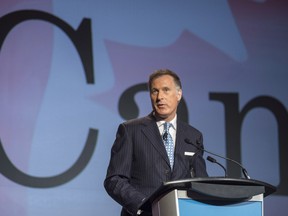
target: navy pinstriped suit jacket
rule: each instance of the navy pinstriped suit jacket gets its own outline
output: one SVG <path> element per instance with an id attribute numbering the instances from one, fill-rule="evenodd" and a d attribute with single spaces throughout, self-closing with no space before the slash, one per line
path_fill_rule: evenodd
<path id="1" fill-rule="evenodd" d="M 203 147 L 202 136 L 201 132 L 186 123 L 177 120 L 176 142 L 175 146 L 174 167 L 172 171 L 169 164 L 169 160 L 158 128 L 154 116 L 151 114 L 143 118 L 131 120 L 119 125 L 114 144 L 111 150 L 111 157 L 107 172 L 106 178 L 104 182 L 105 189 L 112 198 L 125 208 L 122 211 L 122 215 L 130 215 L 129 212 L 134 215 L 143 202 L 144 199 L 149 197 L 152 193 L 166 181 L 176 180 L 180 179 L 191 178 L 191 172 L 193 171 L 195 177 L 207 177 L 206 166 L 202 151 L 184 141 L 187 137 L 191 141 L 196 144 L 198 139 L 200 147 Z M 195 152 L 194 156 L 185 156 L 184 152 Z"/>

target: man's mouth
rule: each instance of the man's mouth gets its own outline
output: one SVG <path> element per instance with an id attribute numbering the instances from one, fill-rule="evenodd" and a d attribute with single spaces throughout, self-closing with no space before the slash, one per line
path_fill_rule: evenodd
<path id="1" fill-rule="evenodd" d="M 157 107 L 162 108 L 166 105 L 164 104 L 157 104 Z"/>

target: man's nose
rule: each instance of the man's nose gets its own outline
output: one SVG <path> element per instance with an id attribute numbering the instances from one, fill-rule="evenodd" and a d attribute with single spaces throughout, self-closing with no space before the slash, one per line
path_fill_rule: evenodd
<path id="1" fill-rule="evenodd" d="M 157 95 L 157 99 L 159 100 L 163 99 L 163 94 L 164 96 L 163 91 L 160 90 Z"/>

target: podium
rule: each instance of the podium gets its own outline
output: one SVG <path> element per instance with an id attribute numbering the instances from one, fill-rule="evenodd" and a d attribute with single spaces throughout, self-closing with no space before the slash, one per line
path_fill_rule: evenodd
<path id="1" fill-rule="evenodd" d="M 222 178 L 211 177 L 209 178 L 196 178 L 165 182 L 142 206 L 143 210 L 152 212 L 152 216 L 219 216 L 217 215 L 226 216 L 263 216 L 264 198 L 265 197 L 275 192 L 276 188 L 269 184 L 256 180 L 244 179 Z"/>

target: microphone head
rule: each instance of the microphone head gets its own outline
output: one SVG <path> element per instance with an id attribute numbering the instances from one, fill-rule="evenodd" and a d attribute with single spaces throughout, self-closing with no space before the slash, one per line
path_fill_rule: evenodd
<path id="1" fill-rule="evenodd" d="M 185 138 L 184 141 L 188 144 L 190 144 L 197 148 L 198 150 L 205 151 L 200 145 L 198 142 L 200 141 L 196 140 L 196 144 L 189 139 L 187 138 Z"/>
<path id="2" fill-rule="evenodd" d="M 191 140 L 187 138 L 185 138 L 184 141 L 189 144 L 192 144 Z"/>
<path id="3" fill-rule="evenodd" d="M 167 141 L 168 137 L 168 133 L 166 132 L 165 132 L 162 137 L 163 140 L 166 141 Z"/>
<path id="4" fill-rule="evenodd" d="M 185 138 L 184 140 L 187 144 L 191 144 L 195 146 L 199 147 L 199 143 L 200 144 L 198 140 L 196 140 L 196 143 L 189 139 L 190 138 Z"/>
<path id="5" fill-rule="evenodd" d="M 217 162 L 216 159 L 212 158 L 211 156 L 207 156 L 207 160 L 213 163 Z"/>

